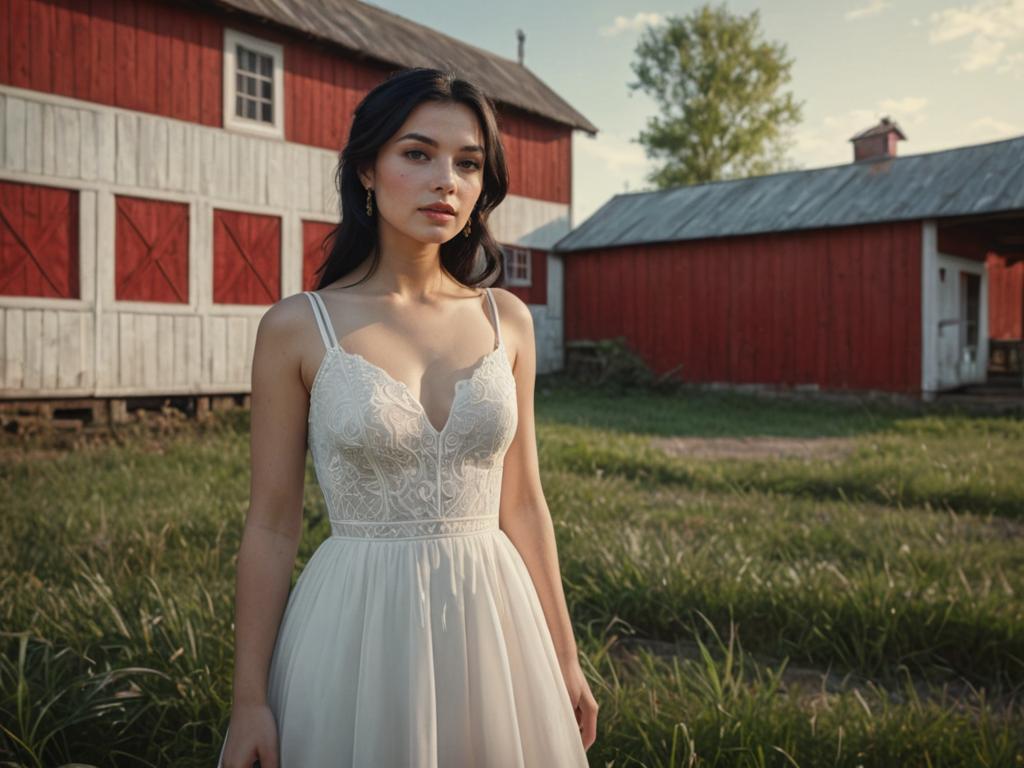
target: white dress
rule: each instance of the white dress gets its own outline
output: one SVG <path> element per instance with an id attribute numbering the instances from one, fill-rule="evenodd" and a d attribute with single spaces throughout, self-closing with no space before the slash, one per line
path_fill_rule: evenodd
<path id="1" fill-rule="evenodd" d="M 340 347 L 320 294 L 306 291 L 327 350 L 310 390 L 309 445 L 333 532 L 313 553 L 288 598 L 268 671 L 268 703 L 277 720 L 282 768 L 570 768 L 589 764 L 536 589 L 521 555 L 497 523 L 504 458 L 518 423 L 515 381 L 502 339 L 496 305 L 489 287 L 486 292 L 497 343 L 456 386 L 449 419 L 438 432 L 408 388 L 373 363 Z"/>

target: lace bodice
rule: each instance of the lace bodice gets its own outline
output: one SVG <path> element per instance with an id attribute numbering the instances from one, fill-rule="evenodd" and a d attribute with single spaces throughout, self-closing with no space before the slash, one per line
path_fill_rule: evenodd
<path id="1" fill-rule="evenodd" d="M 485 288 L 496 335 L 496 346 L 477 361 L 470 375 L 457 381 L 448 420 L 439 431 L 430 421 L 424 409 L 405 384 L 358 354 L 345 351 L 339 344 L 322 298 L 314 291 L 307 292 L 326 350 L 310 390 L 308 438 L 318 482 L 323 492 L 334 536 L 392 539 L 464 534 L 497 527 L 504 455 L 515 434 L 518 420 L 515 381 L 502 338 L 497 308 L 490 288 Z"/>

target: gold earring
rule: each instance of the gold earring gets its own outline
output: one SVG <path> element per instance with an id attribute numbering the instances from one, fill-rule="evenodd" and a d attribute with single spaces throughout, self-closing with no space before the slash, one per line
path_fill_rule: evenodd
<path id="1" fill-rule="evenodd" d="M 471 216 L 470 219 L 467 219 L 466 225 L 463 231 L 464 237 L 469 237 L 471 229 Z"/>
<path id="2" fill-rule="evenodd" d="M 366 207 L 366 213 L 369 217 L 373 215 L 373 208 L 371 196 L 372 196 L 372 190 L 368 188 L 367 190 Z"/>

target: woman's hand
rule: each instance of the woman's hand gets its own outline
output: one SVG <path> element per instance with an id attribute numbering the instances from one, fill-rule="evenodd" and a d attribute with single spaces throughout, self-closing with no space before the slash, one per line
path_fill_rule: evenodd
<path id="1" fill-rule="evenodd" d="M 221 768 L 251 768 L 255 762 L 259 760 L 259 768 L 279 768 L 278 740 L 277 723 L 271 710 L 267 704 L 234 705 L 229 724 Z"/>
<path id="2" fill-rule="evenodd" d="M 599 705 L 594 698 L 577 659 L 572 659 L 561 664 L 563 677 L 573 706 L 585 750 L 589 749 L 596 739 L 596 725 Z"/>

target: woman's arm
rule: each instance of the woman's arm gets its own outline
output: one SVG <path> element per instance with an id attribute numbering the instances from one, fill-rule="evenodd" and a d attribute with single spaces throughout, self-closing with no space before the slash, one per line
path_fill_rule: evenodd
<path id="1" fill-rule="evenodd" d="M 510 322 L 502 324 L 503 337 L 513 337 L 516 353 L 513 371 L 516 381 L 518 416 L 517 432 L 505 455 L 499 515 L 500 526 L 521 554 L 537 591 L 554 644 L 569 697 L 573 706 L 584 747 L 588 750 L 596 738 L 597 704 L 583 674 L 562 585 L 553 524 L 541 485 L 535 433 L 534 398 L 536 363 L 535 333 L 529 308 L 514 294 L 498 289 L 493 292 L 499 304 L 499 315 Z"/>
<path id="2" fill-rule="evenodd" d="M 560 661 L 577 660 L 577 650 L 562 586 L 553 526 L 540 481 L 534 419 L 534 398 L 536 363 L 535 338 L 532 317 L 527 306 L 516 295 L 500 290 L 494 290 L 496 301 L 502 293 L 499 313 L 503 320 L 502 334 L 507 338 L 513 337 L 516 354 L 513 372 L 516 380 L 518 419 L 517 431 L 504 459 L 500 509 L 500 527 L 512 541 L 525 561 L 538 593 Z"/>
<path id="3" fill-rule="evenodd" d="M 269 663 L 286 601 L 302 528 L 302 510 L 309 398 L 299 370 L 303 322 L 311 320 L 307 298 L 298 294 L 275 305 L 263 315 L 258 328 L 252 367 L 251 404 L 251 485 L 250 502 L 238 556 L 236 587 L 234 706 L 266 704 Z"/>

